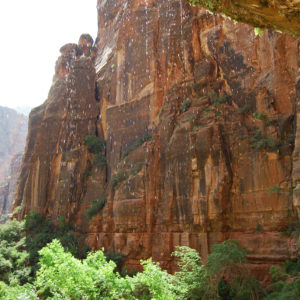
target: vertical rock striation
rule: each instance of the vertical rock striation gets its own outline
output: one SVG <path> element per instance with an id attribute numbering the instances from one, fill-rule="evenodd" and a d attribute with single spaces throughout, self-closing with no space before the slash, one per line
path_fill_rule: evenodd
<path id="1" fill-rule="evenodd" d="M 0 215 L 4 218 L 10 211 L 12 207 L 14 199 L 14 193 L 19 169 L 21 165 L 22 155 L 25 145 L 27 130 L 27 117 L 21 114 L 18 114 L 15 110 L 4 107 L 0 107 L 0 166 L 1 164 L 0 173 Z"/>
<path id="2" fill-rule="evenodd" d="M 205 258 L 212 244 L 231 238 L 236 239 L 251 251 L 250 260 L 253 271 L 263 280 L 269 265 L 278 263 L 295 256 L 295 243 L 291 238 L 282 236 L 281 232 L 287 225 L 297 220 L 297 189 L 293 195 L 294 185 L 298 179 L 295 167 L 298 163 L 296 110 L 299 55 L 298 41 L 289 36 L 269 31 L 259 38 L 255 36 L 252 28 L 191 7 L 183 1 L 118 0 L 114 1 L 98 0 L 99 28 L 96 49 L 88 36 L 82 36 L 78 45 L 70 44 L 63 47 L 56 66 L 56 74 L 46 102 L 31 112 L 27 146 L 18 186 L 16 205 L 22 204 L 21 217 L 33 209 L 54 219 L 63 216 L 79 225 L 93 249 L 103 247 L 108 251 L 117 251 L 126 254 L 126 264 L 137 267 L 139 259 L 151 256 L 166 268 L 173 269 L 173 261 L 170 255 L 176 245 L 187 245 L 198 249 Z M 85 141 L 86 135 L 93 135 L 106 142 L 105 154 L 106 164 L 100 168 L 95 162 L 96 154 L 89 151 Z M 105 197 L 107 201 L 105 207 L 89 221 L 83 213 L 96 201 Z"/>

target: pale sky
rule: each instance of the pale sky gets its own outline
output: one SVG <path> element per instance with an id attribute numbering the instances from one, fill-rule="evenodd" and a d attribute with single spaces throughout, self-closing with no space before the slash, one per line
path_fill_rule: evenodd
<path id="1" fill-rule="evenodd" d="M 97 0 L 0 0 L 0 55 L 1 59 L 0 72 L 0 106 L 14 107 L 21 106 L 29 106 L 34 107 L 40 105 L 46 100 L 51 84 L 55 66 L 55 62 L 59 54 L 59 48 L 67 43 L 77 43 L 79 38 L 82 33 L 90 33 L 95 41 L 97 30 Z"/>

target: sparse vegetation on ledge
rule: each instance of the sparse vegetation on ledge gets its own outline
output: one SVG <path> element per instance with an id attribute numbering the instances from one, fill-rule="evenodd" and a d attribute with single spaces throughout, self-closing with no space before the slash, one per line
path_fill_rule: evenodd
<path id="1" fill-rule="evenodd" d="M 101 211 L 104 207 L 106 205 L 107 199 L 108 198 L 104 197 L 99 200 L 97 200 L 93 201 L 92 206 L 85 212 L 85 216 L 89 219 L 90 219 Z"/>
<path id="2" fill-rule="evenodd" d="M 127 150 L 122 153 L 120 161 L 121 160 L 122 160 L 126 157 L 137 148 L 142 145 L 146 142 L 151 140 L 152 138 L 152 136 L 151 135 L 148 135 L 144 136 L 135 141 Z"/>

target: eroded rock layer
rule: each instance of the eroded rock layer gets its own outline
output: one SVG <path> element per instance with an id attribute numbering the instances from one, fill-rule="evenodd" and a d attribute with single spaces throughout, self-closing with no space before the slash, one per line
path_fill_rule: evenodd
<path id="1" fill-rule="evenodd" d="M 0 107 L 0 220 L 6 216 L 10 211 L 12 207 L 14 199 L 14 195 L 18 173 L 21 164 L 22 156 L 25 146 L 27 131 L 27 126 L 28 118 L 24 115 L 18 113 L 13 109 L 5 107 Z"/>
<path id="2" fill-rule="evenodd" d="M 103 247 L 110 252 L 125 253 L 128 266 L 138 266 L 139 259 L 151 256 L 171 271 L 175 265 L 170 254 L 176 245 L 187 245 L 198 249 L 205 258 L 213 244 L 229 238 L 236 239 L 251 251 L 250 260 L 253 271 L 263 280 L 270 264 L 275 264 L 296 256 L 295 242 L 280 233 L 287 225 L 296 221 L 299 202 L 293 192 L 298 179 L 294 166 L 298 164 L 298 156 L 294 151 L 295 139 L 298 135 L 296 119 L 297 81 L 299 54 L 298 41 L 289 36 L 270 31 L 259 37 L 254 35 L 252 27 L 230 21 L 195 8 L 182 1 L 164 0 L 154 2 L 141 0 L 123 1 L 98 0 L 99 28 L 96 49 L 87 44 L 89 39 L 80 39 L 87 46 L 67 45 L 62 48 L 49 98 L 44 104 L 31 112 L 27 146 L 18 187 L 16 205 L 22 204 L 21 217 L 33 209 L 53 219 L 63 216 L 80 226 L 89 244 L 95 249 Z M 93 135 L 106 142 L 105 154 L 106 164 L 98 164 L 100 156 L 88 150 L 85 140 L 87 135 Z M 84 213 L 96 202 L 108 198 L 104 207 L 90 221 Z"/>

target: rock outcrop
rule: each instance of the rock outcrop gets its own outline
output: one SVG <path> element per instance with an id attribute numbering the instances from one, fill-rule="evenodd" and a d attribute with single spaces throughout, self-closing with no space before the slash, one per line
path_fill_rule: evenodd
<path id="1" fill-rule="evenodd" d="M 187 0 L 190 2 L 201 7 L 206 8 L 214 12 L 221 13 L 230 17 L 237 21 L 240 21 L 262 29 L 269 29 L 278 30 L 289 34 L 299 39 L 300 37 L 300 0 L 245 0 L 240 1 L 226 0 Z"/>
<path id="2" fill-rule="evenodd" d="M 18 174 L 18 169 L 20 168 L 22 156 L 20 153 L 24 151 L 27 132 L 27 117 L 21 114 L 18 114 L 15 110 L 4 107 L 0 107 L 0 166 L 1 164 L 0 173 L 0 216 L 5 215 L 9 213 L 13 204 L 14 198 L 14 191 Z"/>
<path id="3" fill-rule="evenodd" d="M 55 220 L 61 215 L 78 225 L 92 248 L 101 248 L 126 254 L 126 265 L 138 267 L 139 259 L 151 257 L 172 271 L 175 263 L 170 255 L 176 245 L 187 245 L 198 249 L 204 258 L 213 244 L 229 238 L 236 239 L 251 251 L 249 258 L 253 270 L 259 279 L 264 280 L 270 264 L 277 264 L 296 255 L 295 240 L 280 233 L 288 225 L 298 220 L 299 202 L 297 196 L 298 171 L 294 168 L 299 164 L 297 113 L 299 48 L 298 41 L 289 36 L 270 31 L 265 32 L 261 37 L 255 36 L 252 27 L 231 21 L 190 6 L 182 1 L 164 0 L 156 1 L 134 0 L 129 2 L 124 0 L 112 1 L 98 0 L 99 27 L 96 49 L 87 35 L 81 37 L 78 45 L 70 44 L 63 47 L 56 66 L 56 74 L 46 102 L 31 112 L 26 151 L 21 171 L 15 205 L 22 205 L 20 217 L 34 209 Z M 90 135 L 106 141 L 105 151 L 100 153 L 89 150 L 85 140 Z M 84 213 L 96 202 L 107 198 L 106 205 L 90 221 Z"/>

